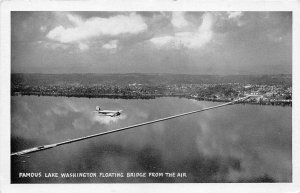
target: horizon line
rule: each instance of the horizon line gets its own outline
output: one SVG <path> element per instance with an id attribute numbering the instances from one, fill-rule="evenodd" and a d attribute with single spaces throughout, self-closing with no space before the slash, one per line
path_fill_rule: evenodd
<path id="1" fill-rule="evenodd" d="M 293 75 L 293 73 L 288 73 L 266 74 L 268 73 L 264 74 L 197 74 L 179 73 L 158 73 L 160 72 L 155 73 L 139 72 L 121 73 L 100 73 L 90 72 L 86 72 L 78 73 L 80 72 L 68 73 L 50 73 L 32 72 L 11 72 L 11 74 L 32 74 L 51 75 L 70 75 L 74 74 L 81 75 L 91 74 L 96 75 L 119 75 L 134 74 L 138 74 L 143 75 L 141 74 L 154 75 L 184 75 L 197 76 L 201 75 L 214 76 L 251 76 L 255 76 L 274 75 Z"/>

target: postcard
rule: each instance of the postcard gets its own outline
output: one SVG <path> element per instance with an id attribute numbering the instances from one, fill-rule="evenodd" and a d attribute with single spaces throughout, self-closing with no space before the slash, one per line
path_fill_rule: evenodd
<path id="1" fill-rule="evenodd" d="M 56 2 L 27 2 L 9 1 L 2 3 L 1 49 L 2 53 L 1 104 L 5 105 L 2 118 L 4 125 L 1 132 L 1 152 L 3 192 L 36 192 L 38 187 L 42 187 L 43 191 L 63 192 L 62 183 L 71 192 L 94 191 L 104 188 L 103 191 L 145 191 L 149 186 L 159 191 L 169 192 L 202 189 L 207 192 L 239 192 L 243 190 L 254 192 L 299 192 L 299 166 L 297 162 L 299 142 L 297 128 L 299 124 L 295 117 L 297 103 L 297 79 L 294 75 L 298 73 L 296 50 L 299 46 L 299 16 L 296 2 L 270 1 L 236 3 L 208 3 L 192 1 L 157 1 L 131 4 L 118 1 L 106 2 L 72 1 Z"/>

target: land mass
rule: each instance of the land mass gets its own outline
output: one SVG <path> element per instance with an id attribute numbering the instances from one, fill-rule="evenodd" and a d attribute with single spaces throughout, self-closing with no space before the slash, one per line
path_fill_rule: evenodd
<path id="1" fill-rule="evenodd" d="M 140 74 L 136 73 L 128 74 L 29 74 L 15 73 L 11 75 L 11 96 L 20 95 L 55 96 L 78 97 L 85 97 L 94 98 L 98 97 L 113 98 L 142 99 L 147 99 L 165 96 L 192 98 L 197 100 L 220 101 L 229 101 L 250 94 L 258 96 L 247 100 L 246 103 L 272 105 L 292 105 L 292 74 L 264 75 L 199 75 L 177 74 Z"/>

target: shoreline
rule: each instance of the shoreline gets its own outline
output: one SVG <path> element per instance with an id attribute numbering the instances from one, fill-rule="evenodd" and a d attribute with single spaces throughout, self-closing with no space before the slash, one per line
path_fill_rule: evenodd
<path id="1" fill-rule="evenodd" d="M 163 97 L 175 97 L 180 98 L 193 99 L 198 101 L 219 102 L 229 102 L 233 100 L 228 99 L 217 99 L 201 97 L 195 97 L 187 95 L 182 94 L 166 95 L 159 94 L 151 95 L 152 94 L 144 95 L 132 95 L 112 94 L 91 95 L 83 94 L 67 94 L 47 93 L 42 93 L 44 94 L 38 93 L 12 93 L 11 96 L 36 96 L 41 97 L 39 96 L 60 97 L 64 97 L 71 98 L 69 97 L 80 98 L 97 98 L 118 99 L 126 99 L 130 100 L 133 99 L 137 99 L 148 100 Z M 292 101 L 280 101 L 276 100 L 278 101 L 269 101 L 265 102 L 261 101 L 262 102 L 252 101 L 247 101 L 239 102 L 239 104 L 245 104 L 266 106 L 273 106 L 292 107 Z"/>

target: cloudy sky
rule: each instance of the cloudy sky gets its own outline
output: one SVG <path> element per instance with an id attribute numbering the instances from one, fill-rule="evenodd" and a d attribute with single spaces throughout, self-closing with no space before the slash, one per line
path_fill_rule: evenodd
<path id="1" fill-rule="evenodd" d="M 12 48 L 12 72 L 35 73 L 158 73 L 216 74 L 269 74 L 292 73 L 292 12 L 286 12 L 12 12 L 11 16 L 12 32 L 11 36 Z"/>

